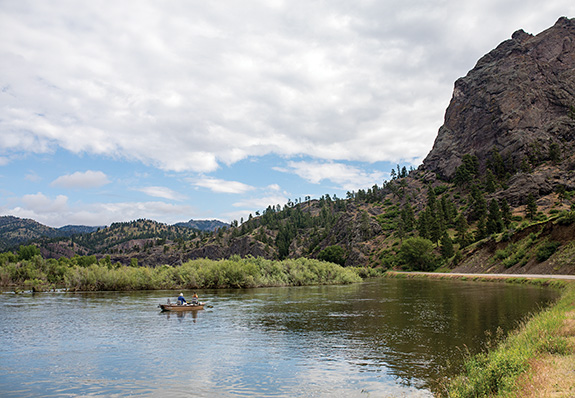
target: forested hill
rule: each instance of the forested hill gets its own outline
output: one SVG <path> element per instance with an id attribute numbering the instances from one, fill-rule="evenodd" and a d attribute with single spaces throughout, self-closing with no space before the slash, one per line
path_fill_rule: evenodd
<path id="1" fill-rule="evenodd" d="M 411 170 L 398 166 L 391 179 L 340 198 L 327 194 L 319 198 L 273 206 L 251 215 L 243 222 L 201 233 L 181 226 L 163 227 L 147 221 L 119 224 L 71 239 L 54 238 L 37 241 L 44 256 L 83 254 L 110 257 L 111 261 L 144 265 L 177 264 L 196 258 L 220 259 L 235 255 L 271 258 L 308 257 L 324 259 L 348 266 L 399 267 L 421 270 L 431 270 L 442 267 L 479 272 L 554 273 L 575 274 L 575 58 L 575 19 L 560 18 L 554 26 L 535 36 L 519 31 L 481 59 L 467 75 L 456 82 L 452 99 L 432 150 L 418 169 Z"/>
<path id="2" fill-rule="evenodd" d="M 0 221 L 0 250 L 14 249 L 23 244 L 34 242 L 46 248 L 51 247 L 55 248 L 57 254 L 68 255 L 92 253 L 103 253 L 109 251 L 114 246 L 116 250 L 124 244 L 133 240 L 139 240 L 154 239 L 159 242 L 167 240 L 176 241 L 185 240 L 208 231 L 212 231 L 228 224 L 215 220 L 193 220 L 183 223 L 179 223 L 172 226 L 150 220 L 136 220 L 131 222 L 115 223 L 109 226 L 88 226 L 70 225 L 58 228 L 49 227 L 30 219 L 23 219 L 11 216 L 1 216 Z"/>

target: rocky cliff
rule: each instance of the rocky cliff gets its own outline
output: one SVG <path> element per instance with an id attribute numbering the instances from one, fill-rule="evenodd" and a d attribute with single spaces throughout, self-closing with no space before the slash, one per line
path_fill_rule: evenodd
<path id="1" fill-rule="evenodd" d="M 424 170 L 436 172 L 441 178 L 452 179 L 465 154 L 476 155 L 483 171 L 495 147 L 505 161 L 506 168 L 512 174 L 528 163 L 533 164 L 548 158 L 552 144 L 558 144 L 564 157 L 572 154 L 575 135 L 575 20 L 562 17 L 550 28 L 535 36 L 520 30 L 479 60 L 474 68 L 464 77 L 456 81 L 451 101 L 446 111 L 444 123 L 440 128 L 433 147 L 423 163 Z M 569 183 L 575 186 L 575 180 Z"/>

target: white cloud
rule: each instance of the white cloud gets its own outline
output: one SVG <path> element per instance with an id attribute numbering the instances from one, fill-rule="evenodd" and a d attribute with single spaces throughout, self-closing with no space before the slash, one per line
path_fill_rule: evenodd
<path id="1" fill-rule="evenodd" d="M 73 152 L 114 156 L 138 161 L 167 170 L 209 172 L 249 157 L 274 153 L 287 156 L 306 155 L 326 160 L 389 161 L 420 159 L 429 151 L 449 100 L 455 79 L 465 74 L 482 55 L 521 27 L 535 34 L 554 23 L 560 15 L 575 15 L 575 6 L 571 0 L 538 1 L 526 0 L 518 7 L 515 1 L 462 2 L 457 0 L 393 2 L 321 2 L 295 1 L 272 5 L 258 1 L 180 2 L 159 3 L 149 0 L 81 3 L 68 0 L 41 2 L 23 0 L 3 4 L 0 19 L 4 34 L 0 47 L 0 149 L 41 153 L 63 148 Z"/>
<path id="2" fill-rule="evenodd" d="M 328 162 L 329 163 L 299 161 L 301 162 L 290 161 L 286 169 L 276 168 L 276 170 L 295 174 L 313 184 L 318 184 L 324 180 L 329 180 L 343 190 L 353 191 L 362 188 L 370 187 L 375 184 L 382 185 L 384 179 L 385 173 L 376 170 L 371 172 L 367 172 L 356 167 L 340 163 Z"/>
<path id="3" fill-rule="evenodd" d="M 176 205 L 158 201 L 142 202 L 96 203 L 92 204 L 76 203 L 71 204 L 66 196 L 61 195 L 51 198 L 41 193 L 22 196 L 19 206 L 0 208 L 1 213 L 23 218 L 30 218 L 49 226 L 58 227 L 68 224 L 89 225 L 108 225 L 114 222 L 129 221 L 142 218 L 147 218 L 168 223 L 175 223 L 181 221 L 186 221 L 197 215 L 197 211 L 193 207 L 186 205 Z"/>
<path id="4" fill-rule="evenodd" d="M 199 187 L 207 188 L 212 191 L 218 193 L 227 193 L 240 194 L 255 189 L 251 186 L 237 181 L 229 181 L 213 178 L 204 178 L 194 182 L 194 186 L 195 185 Z"/>
<path id="5" fill-rule="evenodd" d="M 27 207 L 25 211 L 30 211 L 39 214 L 45 214 L 63 212 L 67 210 L 68 204 L 68 198 L 63 195 L 58 195 L 55 199 L 51 199 L 40 192 L 36 194 L 30 194 L 22 196 L 22 204 Z"/>
<path id="6" fill-rule="evenodd" d="M 106 174 L 100 171 L 95 171 L 89 170 L 85 172 L 76 172 L 72 174 L 60 176 L 50 184 L 53 186 L 68 188 L 95 188 L 103 186 L 110 183 Z"/>
<path id="7" fill-rule="evenodd" d="M 34 182 L 38 182 L 42 180 L 42 176 L 41 178 L 35 171 L 30 171 L 25 177 L 26 180 L 29 181 Z"/>
<path id="8" fill-rule="evenodd" d="M 156 186 L 150 186 L 146 187 L 138 188 L 137 190 L 144 193 L 149 196 L 161 198 L 171 200 L 175 200 L 179 201 L 184 199 L 183 195 L 180 194 L 166 187 Z"/>
<path id="9" fill-rule="evenodd" d="M 250 212 L 261 211 L 265 210 L 269 206 L 274 206 L 278 205 L 282 206 L 287 203 L 288 199 L 285 195 L 272 195 L 256 198 L 249 198 L 239 201 L 233 203 L 233 207 L 241 207 L 248 208 Z"/>
<path id="10" fill-rule="evenodd" d="M 425 0 L 337 2 L 230 0 L 199 2 L 136 0 L 87 2 L 21 0 L 2 2 L 0 13 L 0 163 L 6 194 L 0 198 L 0 212 L 34 218 L 49 225 L 68 223 L 98 225 L 120 220 L 152 218 L 166 222 L 186 220 L 197 214 L 193 208 L 156 201 L 132 201 L 124 190 L 139 186 L 142 193 L 168 201 L 186 199 L 164 180 L 154 179 L 156 168 L 177 172 L 163 174 L 164 179 L 185 179 L 196 188 L 194 206 L 203 206 L 203 212 L 220 214 L 231 209 L 249 213 L 305 195 L 299 191 L 313 192 L 314 187 L 289 181 L 294 175 L 326 191 L 330 185 L 349 191 L 382 183 L 388 174 L 376 171 L 373 163 L 389 161 L 416 166 L 431 148 L 452 92 L 454 81 L 468 72 L 480 57 L 521 28 L 535 34 L 549 27 L 562 15 L 575 16 L 575 3 L 571 0 L 535 1 L 487 0 L 480 2 L 449 0 L 430 2 Z M 71 196 L 23 195 L 35 191 L 53 192 L 44 182 L 54 179 L 39 169 L 25 176 L 20 170 L 32 169 L 23 160 L 45 165 L 56 159 L 60 168 L 66 162 L 82 162 L 78 159 L 113 159 L 119 167 L 107 175 L 97 170 L 60 176 L 51 186 L 69 188 L 92 188 L 115 182 L 115 189 L 102 193 L 122 203 L 84 204 L 102 199 L 78 189 L 65 192 Z M 265 188 L 234 181 L 247 158 L 262 165 L 248 179 L 269 185 Z M 286 163 L 284 180 L 269 181 L 267 173 L 279 156 Z M 66 165 L 66 170 L 84 170 L 97 167 L 90 161 L 90 166 Z M 149 175 L 139 175 L 133 171 L 147 170 Z"/>

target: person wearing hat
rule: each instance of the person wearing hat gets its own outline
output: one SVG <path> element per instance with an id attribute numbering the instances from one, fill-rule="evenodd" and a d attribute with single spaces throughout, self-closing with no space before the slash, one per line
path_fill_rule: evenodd
<path id="1" fill-rule="evenodd" d="M 177 300 L 178 301 L 178 305 L 182 305 L 186 303 L 187 303 L 187 302 L 184 297 L 183 293 L 180 293 L 180 294 Z"/>

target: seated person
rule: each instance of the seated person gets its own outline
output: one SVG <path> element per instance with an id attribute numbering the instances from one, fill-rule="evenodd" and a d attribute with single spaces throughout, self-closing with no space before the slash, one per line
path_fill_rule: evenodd
<path id="1" fill-rule="evenodd" d="M 196 305 L 200 304 L 199 303 L 198 296 L 195 291 L 191 300 L 191 304 Z"/>
<path id="2" fill-rule="evenodd" d="M 183 304 L 187 303 L 187 302 L 184 297 L 182 292 L 181 294 L 180 292 L 180 294 L 177 300 L 178 301 L 178 305 L 183 305 Z"/>

